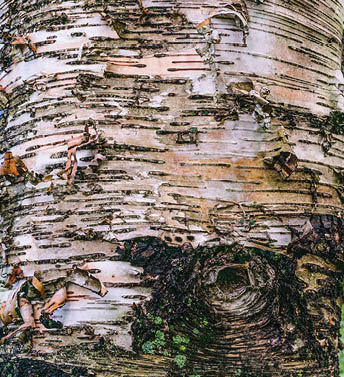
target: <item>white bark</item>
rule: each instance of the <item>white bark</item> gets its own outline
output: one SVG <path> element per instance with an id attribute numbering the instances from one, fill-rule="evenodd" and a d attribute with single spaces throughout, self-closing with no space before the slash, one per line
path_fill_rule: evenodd
<path id="1" fill-rule="evenodd" d="M 2 1 L 2 26 L 11 18 L 10 32 L 18 36 L 27 35 L 37 48 L 36 55 L 27 46 L 23 53 L 13 44 L 3 52 L 12 58 L 11 64 L 2 70 L 0 82 L 8 97 L 8 116 L 0 125 L 1 157 L 7 150 L 19 156 L 32 173 L 52 176 L 52 180 L 34 185 L 27 180 L 14 184 L 5 179 L 1 183 L 2 194 L 0 235 L 7 259 L 2 264 L 21 263 L 25 276 L 32 276 L 35 271 L 48 272 L 89 261 L 92 268 L 101 270 L 95 274 L 110 290 L 104 299 L 77 286 L 70 292 L 68 304 L 56 315 L 73 334 L 57 333 L 40 327 L 34 334 L 34 351 L 53 352 L 57 341 L 72 345 L 91 341 L 85 334 L 84 325 L 93 327 L 96 335 L 108 335 L 116 345 L 130 349 L 131 305 L 149 298 L 150 292 L 141 286 L 138 269 L 118 260 L 116 249 L 124 240 L 150 235 L 178 245 L 190 242 L 194 246 L 238 243 L 284 253 L 292 237 L 286 226 L 302 226 L 309 214 L 328 214 L 342 216 L 344 207 L 338 191 L 342 185 L 334 169 L 343 169 L 344 134 L 332 133 L 332 146 L 326 154 L 322 147 L 325 137 L 318 124 L 325 125 L 330 111 L 343 109 L 341 62 L 343 11 L 344 1 L 297 1 L 267 0 L 262 5 L 251 1 L 175 0 L 165 1 L 143 0 L 144 13 L 136 1 L 40 1 Z M 71 190 L 57 174 L 66 164 L 67 143 L 73 135 L 79 135 L 89 120 L 101 133 L 105 141 L 78 151 L 79 167 Z M 293 152 L 298 160 L 298 167 L 287 180 L 263 160 L 276 145 L 276 136 L 281 126 L 285 128 Z M 256 100 L 247 94 L 252 90 L 260 91 L 264 86 L 270 89 L 268 100 L 273 109 L 270 128 L 264 129 L 257 121 L 253 112 Z M 97 152 L 106 157 L 93 171 L 90 162 Z M 43 303 L 36 303 L 34 307 L 37 320 Z M 210 24 L 200 27 L 209 18 Z"/>

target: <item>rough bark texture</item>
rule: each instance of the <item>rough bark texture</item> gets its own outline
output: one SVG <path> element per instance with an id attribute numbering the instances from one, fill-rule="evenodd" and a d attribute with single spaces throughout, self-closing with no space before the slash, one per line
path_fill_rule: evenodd
<path id="1" fill-rule="evenodd" d="M 36 328 L 31 331 L 32 343 L 14 338 L 0 348 L 3 361 L 0 367 L 4 376 L 40 375 L 38 364 L 51 375 L 144 376 L 301 376 L 337 377 L 341 295 L 340 282 L 343 265 L 344 140 L 342 48 L 343 1 L 155 0 L 84 0 L 58 1 L 19 0 L 1 2 L 2 35 L 0 92 L 0 150 L 1 156 L 0 233 L 3 279 L 13 264 L 18 263 L 27 278 L 39 273 L 43 285 L 52 285 L 53 279 L 74 265 L 84 266 L 110 290 L 104 298 L 77 285 L 69 287 L 67 304 L 53 315 L 65 325 L 61 330 L 47 330 L 39 323 L 43 300 L 33 302 Z M 8 363 L 8 357 L 16 355 L 18 364 Z"/>

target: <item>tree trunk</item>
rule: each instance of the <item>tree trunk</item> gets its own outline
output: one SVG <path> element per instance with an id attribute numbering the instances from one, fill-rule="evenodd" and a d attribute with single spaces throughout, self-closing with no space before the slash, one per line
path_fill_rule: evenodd
<path id="1" fill-rule="evenodd" d="M 1 5 L 2 44 L 0 90 L 0 152 L 2 157 L 0 175 L 0 242 L 3 281 L 17 264 L 30 283 L 37 276 L 48 296 L 31 298 L 36 326 L 23 336 L 10 338 L 0 349 L 3 376 L 205 376 L 339 376 L 338 357 L 342 297 L 341 284 L 344 238 L 344 138 L 342 50 L 343 1 L 221 0 L 69 0 L 6 0 Z M 39 319 L 44 305 L 60 287 L 61 281 L 67 282 L 67 303 L 52 315 L 64 325 L 61 329 L 46 329 Z M 85 269 L 109 290 L 103 298 L 89 283 L 70 278 L 74 268 Z M 9 325 L 9 330 L 16 330 L 20 322 Z"/>

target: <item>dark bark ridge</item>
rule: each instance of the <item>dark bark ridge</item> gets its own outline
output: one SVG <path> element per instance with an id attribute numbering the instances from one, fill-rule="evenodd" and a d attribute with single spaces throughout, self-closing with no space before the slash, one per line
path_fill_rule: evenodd
<path id="1" fill-rule="evenodd" d="M 309 219 L 305 234 L 297 235 L 285 255 L 252 248 L 247 250 L 238 245 L 194 249 L 190 247 L 178 248 L 170 246 L 158 239 L 146 237 L 126 242 L 123 257 L 138 266 L 144 267 L 144 280 L 153 287 L 152 299 L 136 309 L 137 317 L 132 327 L 135 349 L 140 352 L 173 356 L 174 362 L 170 371 L 171 375 L 188 376 L 194 373 L 207 376 L 295 376 L 299 373 L 308 376 L 338 376 L 337 349 L 340 315 L 340 306 L 333 304 L 333 297 L 341 296 L 340 274 L 343 264 L 344 228 L 342 219 L 331 216 L 314 216 Z M 306 273 L 318 272 L 325 276 L 318 287 L 310 288 L 302 279 L 300 268 Z M 306 263 L 301 259 L 307 255 L 312 255 L 335 269 L 322 267 L 318 264 Z"/>
<path id="2" fill-rule="evenodd" d="M 2 356 L 0 362 L 0 375 L 3 377 L 48 377 L 67 377 L 71 375 L 66 373 L 61 369 L 54 365 L 43 361 L 37 360 L 33 360 L 28 358 L 18 359 L 11 359 L 11 357 Z M 75 376 L 82 376 L 77 369 L 75 369 L 72 375 Z"/>

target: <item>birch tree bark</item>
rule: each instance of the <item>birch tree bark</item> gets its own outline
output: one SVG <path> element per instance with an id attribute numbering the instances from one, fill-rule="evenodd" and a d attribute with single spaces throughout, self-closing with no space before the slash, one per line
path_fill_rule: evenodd
<path id="1" fill-rule="evenodd" d="M 0 346 L 2 375 L 7 376 L 229 376 L 339 376 L 338 361 L 344 234 L 344 116 L 342 60 L 343 1 L 249 0 L 5 0 L 1 2 L 0 157 L 0 229 L 2 277 L 4 282 L 15 264 L 28 280 L 38 277 L 48 296 L 32 299 L 35 327 Z M 40 321 L 42 308 L 59 287 L 61 276 L 68 277 L 73 265 L 86 270 L 109 290 L 103 298 L 79 280 L 67 286 L 67 303 L 51 316 L 63 324 L 63 329 L 47 329 Z M 9 325 L 9 331 L 19 327 L 20 322 Z M 0 289 L 5 301 L 8 287 Z"/>

